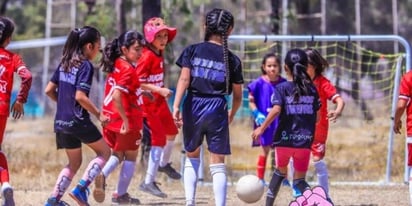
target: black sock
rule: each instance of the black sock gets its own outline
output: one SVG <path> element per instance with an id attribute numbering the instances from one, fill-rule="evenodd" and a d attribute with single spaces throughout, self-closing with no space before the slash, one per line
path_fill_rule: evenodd
<path id="1" fill-rule="evenodd" d="M 282 182 L 285 177 L 285 175 L 280 173 L 278 170 L 275 170 L 269 184 L 266 197 L 266 206 L 273 206 L 274 202 L 275 199 L 279 191 L 280 185 L 281 187 Z"/>

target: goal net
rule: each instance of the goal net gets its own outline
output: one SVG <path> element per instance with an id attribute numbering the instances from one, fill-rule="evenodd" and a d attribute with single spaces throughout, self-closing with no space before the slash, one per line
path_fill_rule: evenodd
<path id="1" fill-rule="evenodd" d="M 345 182 L 372 183 L 387 182 L 391 176 L 391 181 L 402 182 L 405 170 L 404 163 L 404 138 L 393 138 L 393 156 L 392 149 L 387 146 L 392 143 L 391 124 L 391 119 L 394 101 L 394 93 L 399 83 L 395 81 L 397 72 L 405 71 L 405 50 L 398 53 L 386 53 L 378 49 L 370 49 L 364 44 L 371 39 L 353 41 L 349 39 L 345 41 L 337 40 L 318 41 L 312 37 L 305 41 L 299 38 L 292 36 L 278 40 L 272 40 L 265 38 L 253 38 L 253 36 L 232 36 L 230 43 L 230 49 L 242 59 L 245 83 L 242 108 L 238 113 L 238 119 L 252 127 L 251 113 L 248 107 L 248 97 L 247 84 L 261 75 L 261 64 L 263 56 L 267 53 L 271 52 L 276 54 L 281 58 L 283 71 L 283 57 L 286 51 L 292 48 L 316 48 L 330 64 L 324 74 L 336 87 L 346 104 L 343 114 L 336 122 L 330 124 L 325 160 L 328 166 L 331 182 Z M 256 166 L 256 160 L 246 164 L 243 159 L 238 162 L 232 156 L 231 160 L 232 170 L 253 170 Z M 308 172 L 308 180 L 317 179 L 312 167 Z M 331 109 L 335 108 L 334 104 L 329 101 L 327 106 Z M 377 38 L 373 45 L 379 45 L 382 41 Z M 392 46 L 395 41 L 389 41 Z"/>

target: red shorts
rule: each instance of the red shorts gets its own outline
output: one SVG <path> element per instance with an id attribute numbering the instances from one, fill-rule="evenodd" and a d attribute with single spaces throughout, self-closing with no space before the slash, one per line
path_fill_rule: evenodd
<path id="1" fill-rule="evenodd" d="M 0 145 L 1 145 L 4 139 L 4 134 L 5 130 L 8 117 L 9 116 L 4 115 L 0 115 Z"/>
<path id="2" fill-rule="evenodd" d="M 137 150 L 140 144 L 141 136 L 141 135 L 140 131 L 136 130 L 130 131 L 130 132 L 126 134 L 122 134 L 112 131 L 108 129 L 104 128 L 103 131 L 103 136 L 105 140 L 109 147 L 116 151 Z"/>
<path id="3" fill-rule="evenodd" d="M 178 134 L 178 130 L 166 101 L 163 103 L 158 105 L 157 109 L 151 109 L 151 111 L 147 111 L 145 117 L 146 121 L 145 122 L 150 134 L 151 140 L 151 146 L 158 146 L 162 147 L 166 145 L 166 136 L 168 135 L 172 136 Z"/>
<path id="4" fill-rule="evenodd" d="M 275 147 L 275 152 L 276 166 L 279 167 L 287 167 L 289 163 L 290 158 L 293 158 L 293 165 L 295 170 L 299 172 L 307 172 L 309 166 L 310 154 L 310 149 L 302 148 L 281 147 Z"/>
<path id="5" fill-rule="evenodd" d="M 322 142 L 320 142 L 315 139 L 313 143 L 312 142 L 311 151 L 312 155 L 321 158 L 319 159 L 323 159 L 325 155 L 326 148 L 326 144 Z"/>

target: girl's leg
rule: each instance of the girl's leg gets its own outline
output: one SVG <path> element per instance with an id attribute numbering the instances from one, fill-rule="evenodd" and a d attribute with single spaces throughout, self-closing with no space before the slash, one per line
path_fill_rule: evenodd
<path id="1" fill-rule="evenodd" d="M 274 202 L 278 193 L 283 180 L 284 180 L 287 171 L 287 167 L 280 167 L 276 170 L 275 170 L 269 184 L 266 197 L 266 206 L 273 206 L 274 204 Z"/>
<path id="2" fill-rule="evenodd" d="M 162 192 L 155 181 L 159 165 L 160 158 L 162 151 L 162 147 L 152 145 L 150 152 L 148 166 L 147 168 L 145 180 L 140 184 L 139 189 L 144 192 L 146 192 L 155 196 L 163 198 L 166 198 L 167 196 L 166 194 Z"/>
<path id="3" fill-rule="evenodd" d="M 224 162 L 225 160 L 225 155 L 210 153 L 210 163 L 209 167 L 213 182 L 213 187 L 215 199 L 215 205 L 218 206 L 225 206 L 226 204 L 227 184 L 227 180 L 226 167 Z"/>
<path id="4" fill-rule="evenodd" d="M 200 147 L 193 152 L 186 152 L 187 157 L 185 161 L 184 172 L 184 185 L 186 202 L 186 206 L 193 206 L 195 205 L 196 185 L 197 187 L 198 174 L 200 162 L 199 155 L 200 157 Z"/>
<path id="5" fill-rule="evenodd" d="M 262 151 L 261 153 L 258 157 L 257 165 L 257 169 L 256 174 L 259 179 L 261 179 L 264 183 L 264 178 L 265 174 L 266 166 L 267 159 L 270 148 L 271 147 L 265 146 L 263 146 L 261 147 Z"/>
<path id="6" fill-rule="evenodd" d="M 136 160 L 138 152 L 138 150 L 131 150 L 127 151 L 124 151 L 124 156 L 125 158 L 123 162 L 121 170 L 119 175 L 119 179 L 116 193 L 120 196 L 126 194 L 132 178 L 135 170 Z"/>
<path id="7" fill-rule="evenodd" d="M 181 178 L 181 174 L 178 173 L 171 165 L 170 160 L 172 153 L 175 144 L 174 143 L 176 135 L 167 135 L 167 139 L 166 144 L 163 148 L 163 150 L 159 164 L 159 171 L 162 172 L 166 173 L 170 178 L 175 179 L 179 179 Z"/>
<path id="8" fill-rule="evenodd" d="M 54 188 L 49 198 L 53 198 L 58 202 L 64 194 L 67 189 L 70 185 L 73 177 L 77 172 L 80 167 L 82 160 L 82 153 L 80 148 L 75 148 L 77 149 L 67 149 L 65 150 L 69 161 L 68 165 L 62 169 L 56 181 L 55 187 Z"/>

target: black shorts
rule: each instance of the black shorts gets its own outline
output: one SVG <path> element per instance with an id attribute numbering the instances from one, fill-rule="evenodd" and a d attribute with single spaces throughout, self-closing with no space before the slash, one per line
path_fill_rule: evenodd
<path id="1" fill-rule="evenodd" d="M 228 115 L 227 102 L 224 96 L 206 96 L 208 97 L 193 96 L 188 94 L 184 102 L 182 114 L 183 114 L 183 126 L 184 146 L 186 151 L 193 152 L 203 143 L 204 137 L 206 137 L 206 141 L 208 145 L 208 149 L 211 153 L 228 155 L 231 154 L 229 132 Z"/>
<path id="2" fill-rule="evenodd" d="M 87 144 L 95 142 L 101 139 L 102 135 L 99 130 L 95 127 L 96 128 L 91 128 L 86 131 L 84 131 L 80 133 L 68 133 L 56 132 L 56 141 L 57 149 L 74 149 L 79 148 L 81 147 L 81 143 L 83 143 Z"/>

